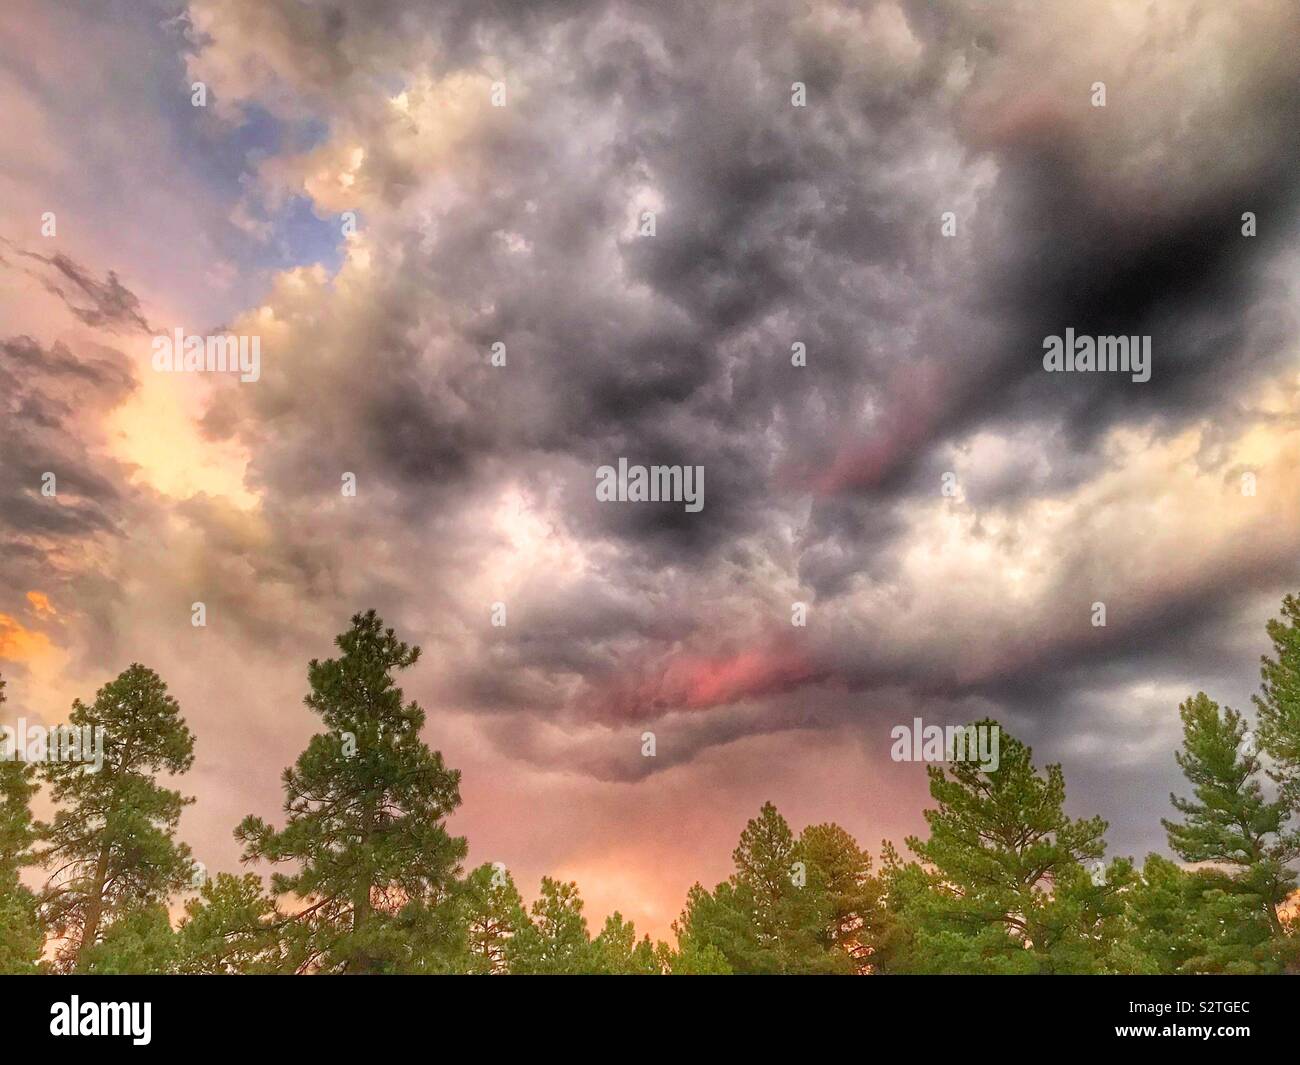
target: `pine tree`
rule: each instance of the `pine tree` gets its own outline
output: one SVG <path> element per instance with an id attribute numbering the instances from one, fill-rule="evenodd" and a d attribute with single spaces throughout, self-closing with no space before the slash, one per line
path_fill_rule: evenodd
<path id="1" fill-rule="evenodd" d="M 1282 603 L 1282 618 L 1270 620 L 1265 627 L 1277 657 L 1261 656 L 1262 693 L 1252 698 L 1258 711 L 1260 745 L 1275 762 L 1276 768 L 1272 774 L 1280 784 L 1292 816 L 1300 821 L 1300 598 L 1287 594 Z"/>
<path id="2" fill-rule="evenodd" d="M 674 951 L 667 944 L 659 943 L 656 950 L 661 970 L 673 975 L 733 975 L 734 971 L 720 950 L 714 945 L 701 943 L 692 937 L 678 933 L 678 948 Z M 678 931 L 678 925 L 674 922 L 674 930 Z"/>
<path id="3" fill-rule="evenodd" d="M 681 951 L 689 943 L 697 949 L 712 947 L 735 973 L 780 974 L 848 972 L 855 966 L 846 952 L 833 948 L 834 904 L 827 892 L 826 877 L 815 867 L 810 870 L 809 858 L 774 805 L 769 802 L 746 825 L 734 854 L 735 873 L 711 893 L 697 884 L 689 892 L 686 908 L 675 927 Z"/>
<path id="4" fill-rule="evenodd" d="M 20 881 L 21 869 L 32 863 L 31 847 L 35 838 L 30 807 L 31 798 L 37 790 L 34 767 L 19 758 L 17 751 L 0 751 L 0 976 L 36 972 L 44 938 L 37 917 L 36 898 Z M 0 677 L 0 707 L 5 703 L 5 681 Z"/>
<path id="5" fill-rule="evenodd" d="M 758 817 L 748 822 L 732 858 L 737 869 L 732 879 L 739 900 L 747 902 L 760 949 L 770 955 L 780 973 L 824 973 L 846 971 L 848 959 L 830 954 L 827 934 L 833 922 L 832 902 L 825 893 L 825 884 L 814 869 L 810 877 L 809 858 L 774 805 L 765 802 Z"/>
<path id="6" fill-rule="evenodd" d="M 507 956 L 511 973 L 522 975 L 574 975 L 592 972 L 596 967 L 586 921 L 582 913 L 584 905 L 575 882 L 563 883 L 544 876 L 541 885 L 541 895 L 531 908 L 532 921 L 517 932 L 507 946 Z"/>
<path id="7" fill-rule="evenodd" d="M 49 785 L 58 809 L 52 821 L 36 825 L 41 844 L 35 856 L 50 874 L 41 898 L 42 910 L 51 933 L 66 940 L 58 958 L 61 969 L 74 969 L 99 940 L 106 926 L 122 915 L 163 901 L 188 883 L 193 872 L 189 848 L 174 838 L 182 808 L 193 801 L 155 782 L 157 773 L 180 775 L 189 769 L 193 760 L 193 737 L 162 680 L 151 669 L 134 664 L 98 692 L 92 705 L 75 701 L 68 721 L 78 729 L 103 730 L 104 761 L 97 771 L 77 761 L 51 759 L 40 765 L 40 775 Z"/>
<path id="8" fill-rule="evenodd" d="M 167 906 L 156 901 L 122 913 L 106 926 L 98 940 L 81 953 L 77 972 L 89 975 L 138 975 L 175 973 L 177 964 L 178 940 L 171 926 Z"/>
<path id="9" fill-rule="evenodd" d="M 223 975 L 244 974 L 253 975 L 295 973 L 302 964 L 306 951 L 299 925 L 280 911 L 275 901 L 267 895 L 260 877 L 251 873 L 241 876 L 221 873 L 204 884 L 198 897 L 187 902 L 177 935 L 176 971 L 189 974 Z"/>
<path id="10" fill-rule="evenodd" d="M 920 916 L 923 902 L 931 890 L 931 878 L 918 863 L 905 861 L 891 841 L 885 839 L 882 844 L 881 870 L 879 876 L 882 892 L 882 911 L 872 939 L 870 971 L 879 974 L 906 974 L 922 970 L 917 942 L 920 935 Z"/>
<path id="11" fill-rule="evenodd" d="M 1060 765 L 1049 765 L 1042 776 L 1033 767 L 1031 749 L 1001 731 L 999 765 L 986 769 L 974 760 L 957 760 L 927 767 L 935 808 L 924 811 L 931 830 L 929 840 L 907 839 L 923 866 L 893 864 L 886 879 L 893 922 L 888 955 L 894 971 L 977 973 L 1079 973 L 1105 971 L 1109 946 L 1122 932 L 1120 895 L 1132 878 L 1129 862 L 1115 862 L 1101 879 L 1087 870 L 1103 857 L 1106 823 L 1099 818 L 1072 820 L 1064 814 L 1065 784 Z M 976 727 L 998 728 L 995 722 L 982 721 Z"/>
<path id="12" fill-rule="evenodd" d="M 607 919 L 599 935 L 593 941 L 594 973 L 608 975 L 660 975 L 664 969 L 662 954 L 646 935 L 638 942 L 633 922 L 625 921 L 619 912 L 615 911 Z"/>
<path id="13" fill-rule="evenodd" d="M 1261 760 L 1250 744 L 1244 742 L 1248 725 L 1237 711 L 1219 705 L 1201 692 L 1180 706 L 1184 737 L 1183 748 L 1175 757 L 1194 790 L 1191 800 L 1171 795 L 1171 802 L 1184 820 L 1161 819 L 1171 847 L 1185 862 L 1217 862 L 1222 868 L 1204 873 L 1221 890 L 1250 897 L 1254 914 L 1265 922 L 1270 936 L 1280 939 L 1285 933 L 1278 909 L 1294 888 L 1297 875 L 1287 866 L 1300 855 L 1300 836 L 1285 829 L 1289 814 L 1285 799 L 1266 800 L 1260 782 Z"/>
<path id="14" fill-rule="evenodd" d="M 305 903 L 296 917 L 306 938 L 309 965 L 319 971 L 361 973 L 391 970 L 410 954 L 409 932 L 398 925 L 395 917 L 408 905 L 425 917 L 448 901 L 467 851 L 465 839 L 448 834 L 444 819 L 460 805 L 459 775 L 419 738 L 426 716 L 415 701 L 405 705 L 392 673 L 415 665 L 420 651 L 398 640 L 373 610 L 352 617 L 350 629 L 336 638 L 340 658 L 310 662 L 307 706 L 320 715 L 328 731 L 313 737 L 305 751 L 284 775 L 286 825 L 278 832 L 257 816 L 246 818 L 235 834 L 246 845 L 244 860 L 296 864 L 296 873 L 273 873 L 272 888 L 276 895 L 294 894 Z"/>
<path id="15" fill-rule="evenodd" d="M 860 973 L 868 970 L 873 938 L 880 928 L 882 884 L 872 874 L 872 859 L 845 829 L 833 823 L 805 827 L 800 836 L 800 848 L 808 863 L 809 880 L 813 890 L 825 897 L 829 905 L 829 922 L 822 940 L 826 951 L 843 953 L 847 966 Z"/>
<path id="16" fill-rule="evenodd" d="M 1274 941 L 1249 896 L 1224 890 L 1211 871 L 1187 871 L 1168 859 L 1149 854 L 1139 879 L 1126 895 L 1126 916 L 1131 931 L 1113 950 L 1117 971 L 1129 974 L 1255 974 L 1279 972 L 1280 962 Z"/>
<path id="17" fill-rule="evenodd" d="M 465 947 L 469 958 L 467 972 L 486 975 L 502 974 L 508 971 L 508 950 L 512 938 L 530 922 L 522 900 L 509 872 L 502 867 L 485 864 L 472 871 L 466 880 L 459 904 L 464 926 Z"/>
<path id="18" fill-rule="evenodd" d="M 466 928 L 456 904 L 461 882 L 452 881 L 445 894 L 425 900 L 412 900 L 402 907 L 391 919 L 385 918 L 385 942 L 384 971 L 406 974 L 443 975 L 463 975 L 471 972 L 471 960 L 467 949 Z"/>
<path id="19" fill-rule="evenodd" d="M 778 960 L 763 948 L 753 918 L 753 906 L 748 892 L 738 892 L 732 881 L 723 881 L 711 893 L 697 882 L 689 889 L 683 912 L 673 926 L 678 944 L 677 956 L 670 967 L 675 972 L 684 972 L 687 960 L 698 959 L 709 965 L 720 958 L 728 972 L 742 974 L 774 974 L 780 972 Z"/>

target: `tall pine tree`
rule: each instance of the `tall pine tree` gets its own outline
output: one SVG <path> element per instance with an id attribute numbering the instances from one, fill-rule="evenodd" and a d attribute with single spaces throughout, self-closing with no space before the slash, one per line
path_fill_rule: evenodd
<path id="1" fill-rule="evenodd" d="M 590 973 L 595 969 L 595 959 L 585 917 L 582 913 L 584 904 L 575 882 L 561 882 L 545 876 L 541 884 L 541 895 L 531 908 L 533 920 L 514 935 L 507 946 L 507 957 L 511 973 L 521 975 L 574 975 Z"/>
<path id="2" fill-rule="evenodd" d="M 1281 941 L 1284 931 L 1279 909 L 1295 886 L 1296 873 L 1287 867 L 1300 855 L 1300 836 L 1286 828 L 1289 815 L 1285 799 L 1268 800 L 1260 787 L 1261 761 L 1251 744 L 1244 742 L 1248 728 L 1240 713 L 1215 702 L 1202 692 L 1180 705 L 1184 737 L 1183 748 L 1175 757 L 1193 789 L 1193 798 L 1170 797 L 1182 820 L 1161 819 L 1171 847 L 1184 861 L 1214 863 L 1218 867 L 1204 872 L 1214 885 L 1226 892 L 1248 896 L 1255 916 L 1266 924 L 1269 935 Z"/>
<path id="3" fill-rule="evenodd" d="M 460 805 L 459 775 L 420 739 L 426 715 L 416 702 L 406 703 L 392 675 L 417 663 L 420 649 L 399 641 L 373 610 L 352 617 L 350 628 L 336 639 L 340 657 L 309 663 L 307 704 L 326 725 L 283 776 L 285 826 L 277 831 L 258 817 L 246 817 L 235 834 L 246 846 L 243 860 L 293 864 L 297 871 L 272 875 L 273 893 L 296 895 L 303 903 L 295 918 L 307 946 L 307 964 L 318 971 L 360 973 L 391 971 L 409 956 L 411 927 L 426 925 L 423 920 L 404 927 L 396 918 L 408 905 L 426 913 L 447 903 L 467 851 L 465 839 L 448 834 L 444 819 Z"/>
<path id="4" fill-rule="evenodd" d="M 1107 971 L 1109 947 L 1122 935 L 1122 893 L 1133 875 L 1128 861 L 1115 862 L 1100 878 L 1090 872 L 1103 857 L 1106 823 L 1099 818 L 1075 820 L 1064 815 L 1065 784 L 1060 765 L 1049 765 L 1041 776 L 1032 765 L 1032 750 L 1002 731 L 997 768 L 986 768 L 974 760 L 956 760 L 927 767 L 931 795 L 938 805 L 924 814 L 931 830 L 928 840 L 906 840 L 923 864 L 904 864 L 891 855 L 886 878 L 891 920 L 885 953 L 892 971 L 976 973 L 1085 973 Z M 999 728 L 994 721 L 981 721 L 977 727 Z"/>
<path id="5" fill-rule="evenodd" d="M 593 972 L 605 975 L 660 975 L 664 968 L 663 956 L 665 947 L 661 943 L 657 949 L 647 934 L 638 941 L 633 923 L 624 919 L 620 913 L 616 911 L 607 918 L 601 931 L 592 942 L 592 950 L 594 958 Z"/>
<path id="6" fill-rule="evenodd" d="M 807 826 L 800 836 L 800 848 L 807 860 L 809 880 L 814 891 L 824 896 L 829 906 L 829 921 L 823 936 L 825 950 L 842 953 L 854 972 L 867 972 L 874 939 L 880 930 L 882 886 L 878 878 L 872 875 L 872 859 L 847 831 L 836 823 Z"/>
<path id="7" fill-rule="evenodd" d="M 1272 774 L 1282 787 L 1282 794 L 1293 818 L 1300 821 L 1300 598 L 1288 594 L 1282 602 L 1282 617 L 1268 621 L 1266 628 L 1276 657 L 1261 656 L 1262 692 L 1253 698 L 1258 711 L 1260 744 L 1275 762 L 1276 768 Z"/>
<path id="8" fill-rule="evenodd" d="M 508 948 L 513 937 L 529 923 L 523 902 L 510 874 L 504 867 L 485 864 L 472 871 L 466 879 L 458 904 L 464 929 L 465 949 L 468 955 L 467 972 L 485 975 L 499 975 L 508 972 Z"/>
<path id="9" fill-rule="evenodd" d="M 49 931 L 66 941 L 58 956 L 61 969 L 76 969 L 114 919 L 164 901 L 190 881 L 193 869 L 189 848 L 174 838 L 183 807 L 193 801 L 157 783 L 157 774 L 180 775 L 193 763 L 193 736 L 159 675 L 142 665 L 134 664 L 100 690 L 91 706 L 75 701 L 68 721 L 78 729 L 103 730 L 104 761 L 96 772 L 80 761 L 50 759 L 40 766 L 40 774 L 49 785 L 58 810 L 51 821 L 36 826 L 41 843 L 35 854 L 50 876 L 40 900 Z"/>
<path id="10" fill-rule="evenodd" d="M 686 909 L 675 926 L 681 953 L 693 952 L 696 957 L 719 955 L 733 972 L 745 974 L 789 974 L 849 972 L 856 966 L 852 957 L 833 943 L 834 903 L 828 891 L 828 870 L 810 864 L 810 857 L 774 805 L 769 802 L 746 824 L 734 853 L 735 873 L 711 893 L 697 883 L 688 894 Z"/>

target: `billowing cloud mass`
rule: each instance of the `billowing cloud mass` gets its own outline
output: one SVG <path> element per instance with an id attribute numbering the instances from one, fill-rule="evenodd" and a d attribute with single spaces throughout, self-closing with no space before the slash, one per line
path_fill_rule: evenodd
<path id="1" fill-rule="evenodd" d="M 277 809 L 277 777 L 311 732 L 303 669 L 355 611 L 372 605 L 426 656 L 404 683 L 430 713 L 429 739 L 463 770 L 471 861 L 506 860 L 524 883 L 543 872 L 578 877 L 597 914 L 615 905 L 662 933 L 692 880 L 720 877 L 742 822 L 769 796 L 797 823 L 835 818 L 868 843 L 916 828 L 925 787 L 921 769 L 889 762 L 889 728 L 918 716 L 944 724 L 990 713 L 1065 768 L 1075 808 L 1108 816 L 1121 854 L 1163 847 L 1157 820 L 1176 774 L 1177 701 L 1201 687 L 1239 706 L 1253 689 L 1265 618 L 1300 580 L 1300 249 L 1300 9 L 1284 0 L 795 2 L 163 0 L 115 20 L 88 2 L 58 13 L 18 0 L 3 40 L 33 73 L 13 83 L 6 151 L 35 138 L 26 176 L 0 178 L 0 300 L 18 326 L 0 331 L 0 661 L 15 701 L 51 717 L 137 658 L 169 680 L 199 738 L 187 833 L 210 868 L 234 866 L 230 829 L 243 813 Z M 154 374 L 148 337 L 180 328 L 260 336 L 261 380 Z M 703 466 L 705 505 L 598 502 L 595 470 L 619 462 Z M 1151 377 L 1043 371 L 1044 337 L 1150 336 Z M 95 130 L 67 103 L 76 88 L 29 57 L 55 44 L 66 53 L 109 48 L 125 71 L 81 87 L 101 121 Z M 43 634 L 60 666 L 38 675 L 27 633 Z M 208 627 L 190 627 L 194 601 L 206 603 Z M 57 472 L 58 497 L 41 495 L 43 472 Z M 87 154 L 112 166 L 70 171 Z"/>

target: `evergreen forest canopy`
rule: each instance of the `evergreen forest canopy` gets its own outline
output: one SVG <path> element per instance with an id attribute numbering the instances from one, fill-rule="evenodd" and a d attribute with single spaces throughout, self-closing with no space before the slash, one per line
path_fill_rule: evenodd
<path id="1" fill-rule="evenodd" d="M 923 812 L 930 833 L 905 840 L 906 856 L 886 840 L 877 860 L 833 822 L 794 830 L 770 802 L 741 831 L 730 878 L 710 889 L 695 883 L 673 928 L 675 943 L 653 942 L 615 911 L 593 936 L 577 884 L 543 878 L 536 901 L 527 906 L 504 864 L 467 868 L 468 841 L 448 833 L 445 820 L 460 805 L 459 774 L 420 738 L 426 715 L 395 683 L 420 657 L 371 611 L 353 617 L 334 658 L 309 663 L 307 704 L 322 726 L 283 777 L 284 804 L 279 826 L 250 815 L 234 829 L 246 863 L 269 867 L 269 881 L 254 872 L 202 876 L 177 828 L 182 810 L 193 801 L 175 789 L 193 763 L 195 738 L 159 675 L 136 663 L 70 712 L 69 725 L 103 735 L 102 765 L 94 773 L 75 760 L 0 759 L 0 973 L 326 974 L 331 973 L 530 974 L 1258 974 L 1300 971 L 1297 877 L 1300 838 L 1300 598 L 1288 595 L 1267 629 L 1273 654 L 1264 656 L 1253 720 L 1199 692 L 1179 706 L 1184 741 L 1174 756 L 1186 779 L 1163 824 L 1174 860 L 1151 853 L 1140 867 L 1128 858 L 1106 858 L 1105 820 L 1067 817 L 1062 767 L 1035 768 L 1031 749 L 1003 732 L 997 765 L 954 760 L 927 767 L 932 806 Z M 33 819 L 31 799 L 44 787 L 54 812 L 47 822 Z"/>

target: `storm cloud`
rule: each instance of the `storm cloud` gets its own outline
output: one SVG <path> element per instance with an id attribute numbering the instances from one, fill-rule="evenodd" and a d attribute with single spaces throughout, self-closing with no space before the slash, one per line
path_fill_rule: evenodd
<path id="1" fill-rule="evenodd" d="M 410 686 L 431 711 L 435 738 L 502 772 L 481 800 L 495 812 L 549 780 L 561 804 L 607 803 L 603 833 L 649 838 L 664 827 L 628 827 L 628 788 L 745 793 L 757 750 L 810 805 L 828 745 L 848 779 L 886 762 L 890 726 L 919 714 L 949 723 L 990 713 L 1066 765 L 1081 807 L 1111 815 L 1123 847 L 1159 847 L 1158 819 L 1140 801 L 1172 784 L 1177 699 L 1212 684 L 1238 702 L 1250 693 L 1266 615 L 1300 577 L 1293 546 L 1300 527 L 1296 167 L 1300 160 L 1300 11 L 1284 1 L 1042 4 L 1028 0 L 686 3 L 196 0 L 161 5 L 182 72 L 168 94 L 202 80 L 213 98 L 204 136 L 239 147 L 263 127 L 230 213 L 252 242 L 270 239 L 250 222 L 304 202 L 337 246 L 333 264 L 311 257 L 271 270 L 258 301 L 228 307 L 226 329 L 263 338 L 261 380 L 198 384 L 187 419 L 201 453 L 235 466 L 247 497 L 124 487 L 124 471 L 98 458 L 76 464 L 76 505 L 42 511 L 26 492 L 47 451 L 79 447 L 69 396 L 86 392 L 85 425 L 126 399 L 149 365 L 21 336 L 6 341 L 5 523 L 87 538 L 120 533 L 126 492 L 134 521 L 177 546 L 155 570 L 137 537 L 109 554 L 110 572 L 151 589 L 147 623 L 105 597 L 117 648 L 203 598 L 222 621 L 210 638 L 238 661 L 319 653 L 353 610 L 373 604 L 427 655 Z M 181 298 L 157 307 L 131 293 L 129 266 L 41 253 L 21 257 L 81 325 L 105 336 L 173 329 Z M 1043 371 L 1043 340 L 1065 332 L 1151 337 L 1152 377 Z M 619 462 L 704 467 L 705 507 L 598 501 L 595 470 Z M 902 823 L 892 801 L 876 799 L 882 831 Z M 657 757 L 641 757 L 642 731 L 657 733 Z M 538 840 L 537 862 L 562 846 Z"/>

